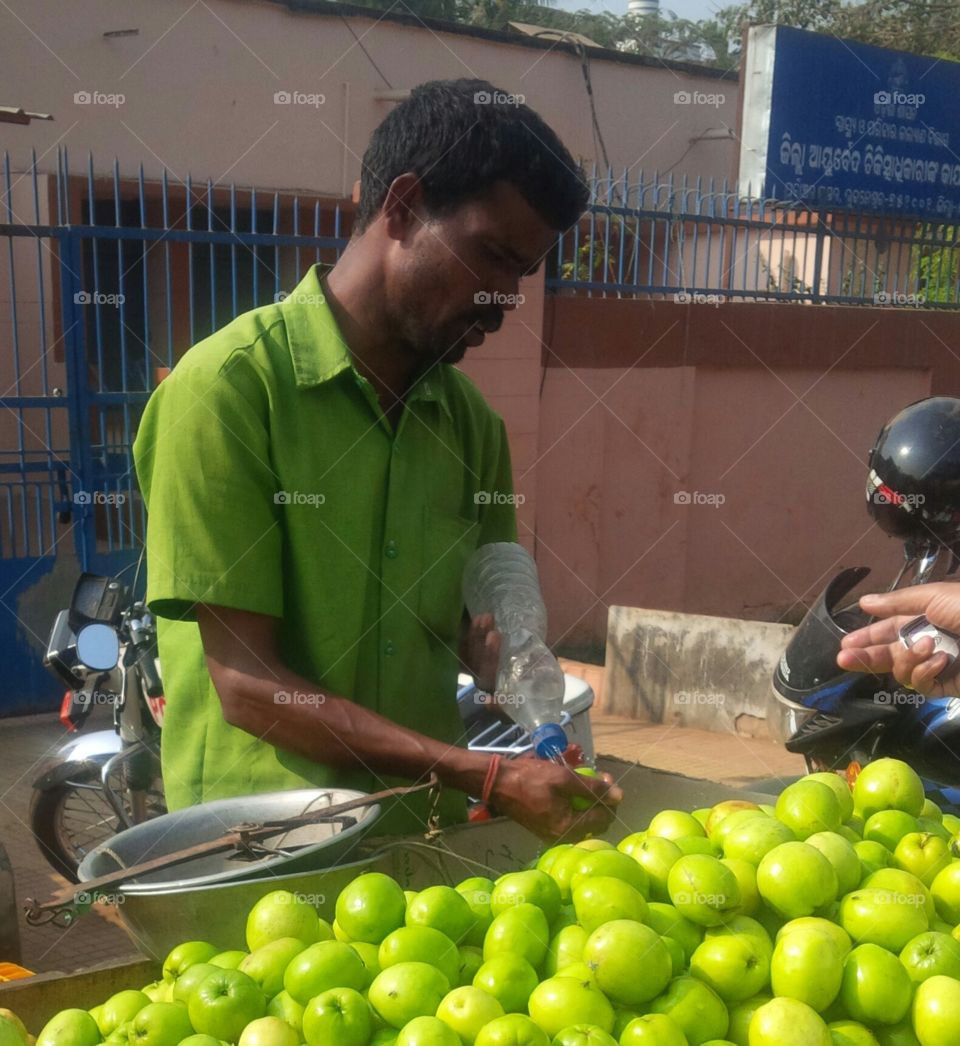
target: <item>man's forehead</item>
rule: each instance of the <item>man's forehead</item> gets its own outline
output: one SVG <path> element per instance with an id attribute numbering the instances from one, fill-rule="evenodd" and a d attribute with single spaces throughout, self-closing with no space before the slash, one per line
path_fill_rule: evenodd
<path id="1" fill-rule="evenodd" d="M 558 234 L 511 183 L 500 181 L 483 194 L 464 204 L 461 213 L 471 231 L 495 236 L 504 245 L 511 246 L 528 261 L 536 261 L 543 249 L 555 240 Z"/>
<path id="2" fill-rule="evenodd" d="M 517 216 L 541 223 L 546 229 L 547 225 L 544 220 L 516 186 L 505 180 L 498 180 L 483 192 L 465 202 L 465 206 L 472 204 L 475 208 L 495 216 L 503 218 L 505 209 Z"/>

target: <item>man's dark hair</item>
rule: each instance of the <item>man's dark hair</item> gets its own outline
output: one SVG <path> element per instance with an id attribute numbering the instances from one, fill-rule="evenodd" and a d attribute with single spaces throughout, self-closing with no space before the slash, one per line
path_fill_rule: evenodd
<path id="1" fill-rule="evenodd" d="M 362 231 L 379 212 L 391 182 L 402 173 L 413 172 L 421 178 L 426 206 L 432 214 L 440 215 L 484 193 L 500 180 L 511 183 L 552 229 L 564 230 L 574 223 L 587 206 L 589 193 L 581 171 L 554 131 L 529 107 L 482 79 L 431 81 L 420 85 L 377 126 L 363 158 L 355 231 Z"/>

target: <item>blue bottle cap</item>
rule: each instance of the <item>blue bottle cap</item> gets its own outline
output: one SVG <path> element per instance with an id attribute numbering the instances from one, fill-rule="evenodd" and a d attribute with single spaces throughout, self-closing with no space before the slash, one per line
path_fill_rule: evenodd
<path id="1" fill-rule="evenodd" d="M 537 756 L 542 759 L 552 759 L 563 753 L 568 746 L 568 739 L 564 729 L 557 723 L 547 723 L 535 728 L 531 735 L 532 742 Z"/>

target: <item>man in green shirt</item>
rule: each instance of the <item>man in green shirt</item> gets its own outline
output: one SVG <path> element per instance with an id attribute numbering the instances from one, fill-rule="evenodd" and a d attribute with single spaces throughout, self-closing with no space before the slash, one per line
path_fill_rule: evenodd
<path id="1" fill-rule="evenodd" d="M 516 539 L 509 452 L 503 423 L 454 364 L 493 331 L 516 301 L 518 285 L 586 206 L 586 188 L 566 148 L 536 114 L 482 80 L 424 83 L 381 123 L 364 156 L 356 228 L 340 260 L 325 276 L 315 267 L 283 302 L 246 313 L 189 351 L 151 397 L 133 449 L 148 511 L 148 602 L 157 616 L 167 702 L 161 757 L 170 809 L 223 797 L 307 786 L 376 789 L 436 772 L 444 786 L 440 814 L 448 822 L 465 816 L 464 794 L 481 794 L 491 757 L 468 751 L 454 695 L 461 652 L 487 677 L 499 643 L 488 618 L 463 628 L 462 571 L 471 551 L 485 542 Z M 494 806 L 545 838 L 604 830 L 621 795 L 609 780 L 586 780 L 559 766 L 526 760 L 503 763 L 492 786 Z M 425 799 L 419 795 L 392 805 L 381 827 L 387 831 L 413 831 L 424 824 Z M 571 796 L 593 796 L 600 801 L 582 816 L 571 813 Z"/>

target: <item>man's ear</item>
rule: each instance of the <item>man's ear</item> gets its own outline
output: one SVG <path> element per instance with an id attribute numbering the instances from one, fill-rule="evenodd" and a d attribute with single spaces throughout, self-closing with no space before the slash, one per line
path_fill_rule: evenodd
<path id="1" fill-rule="evenodd" d="M 381 208 L 381 216 L 384 220 L 386 232 L 390 238 L 397 240 L 405 239 L 410 233 L 413 227 L 422 223 L 423 197 L 422 183 L 417 175 L 410 171 L 397 177 L 391 182 Z"/>

